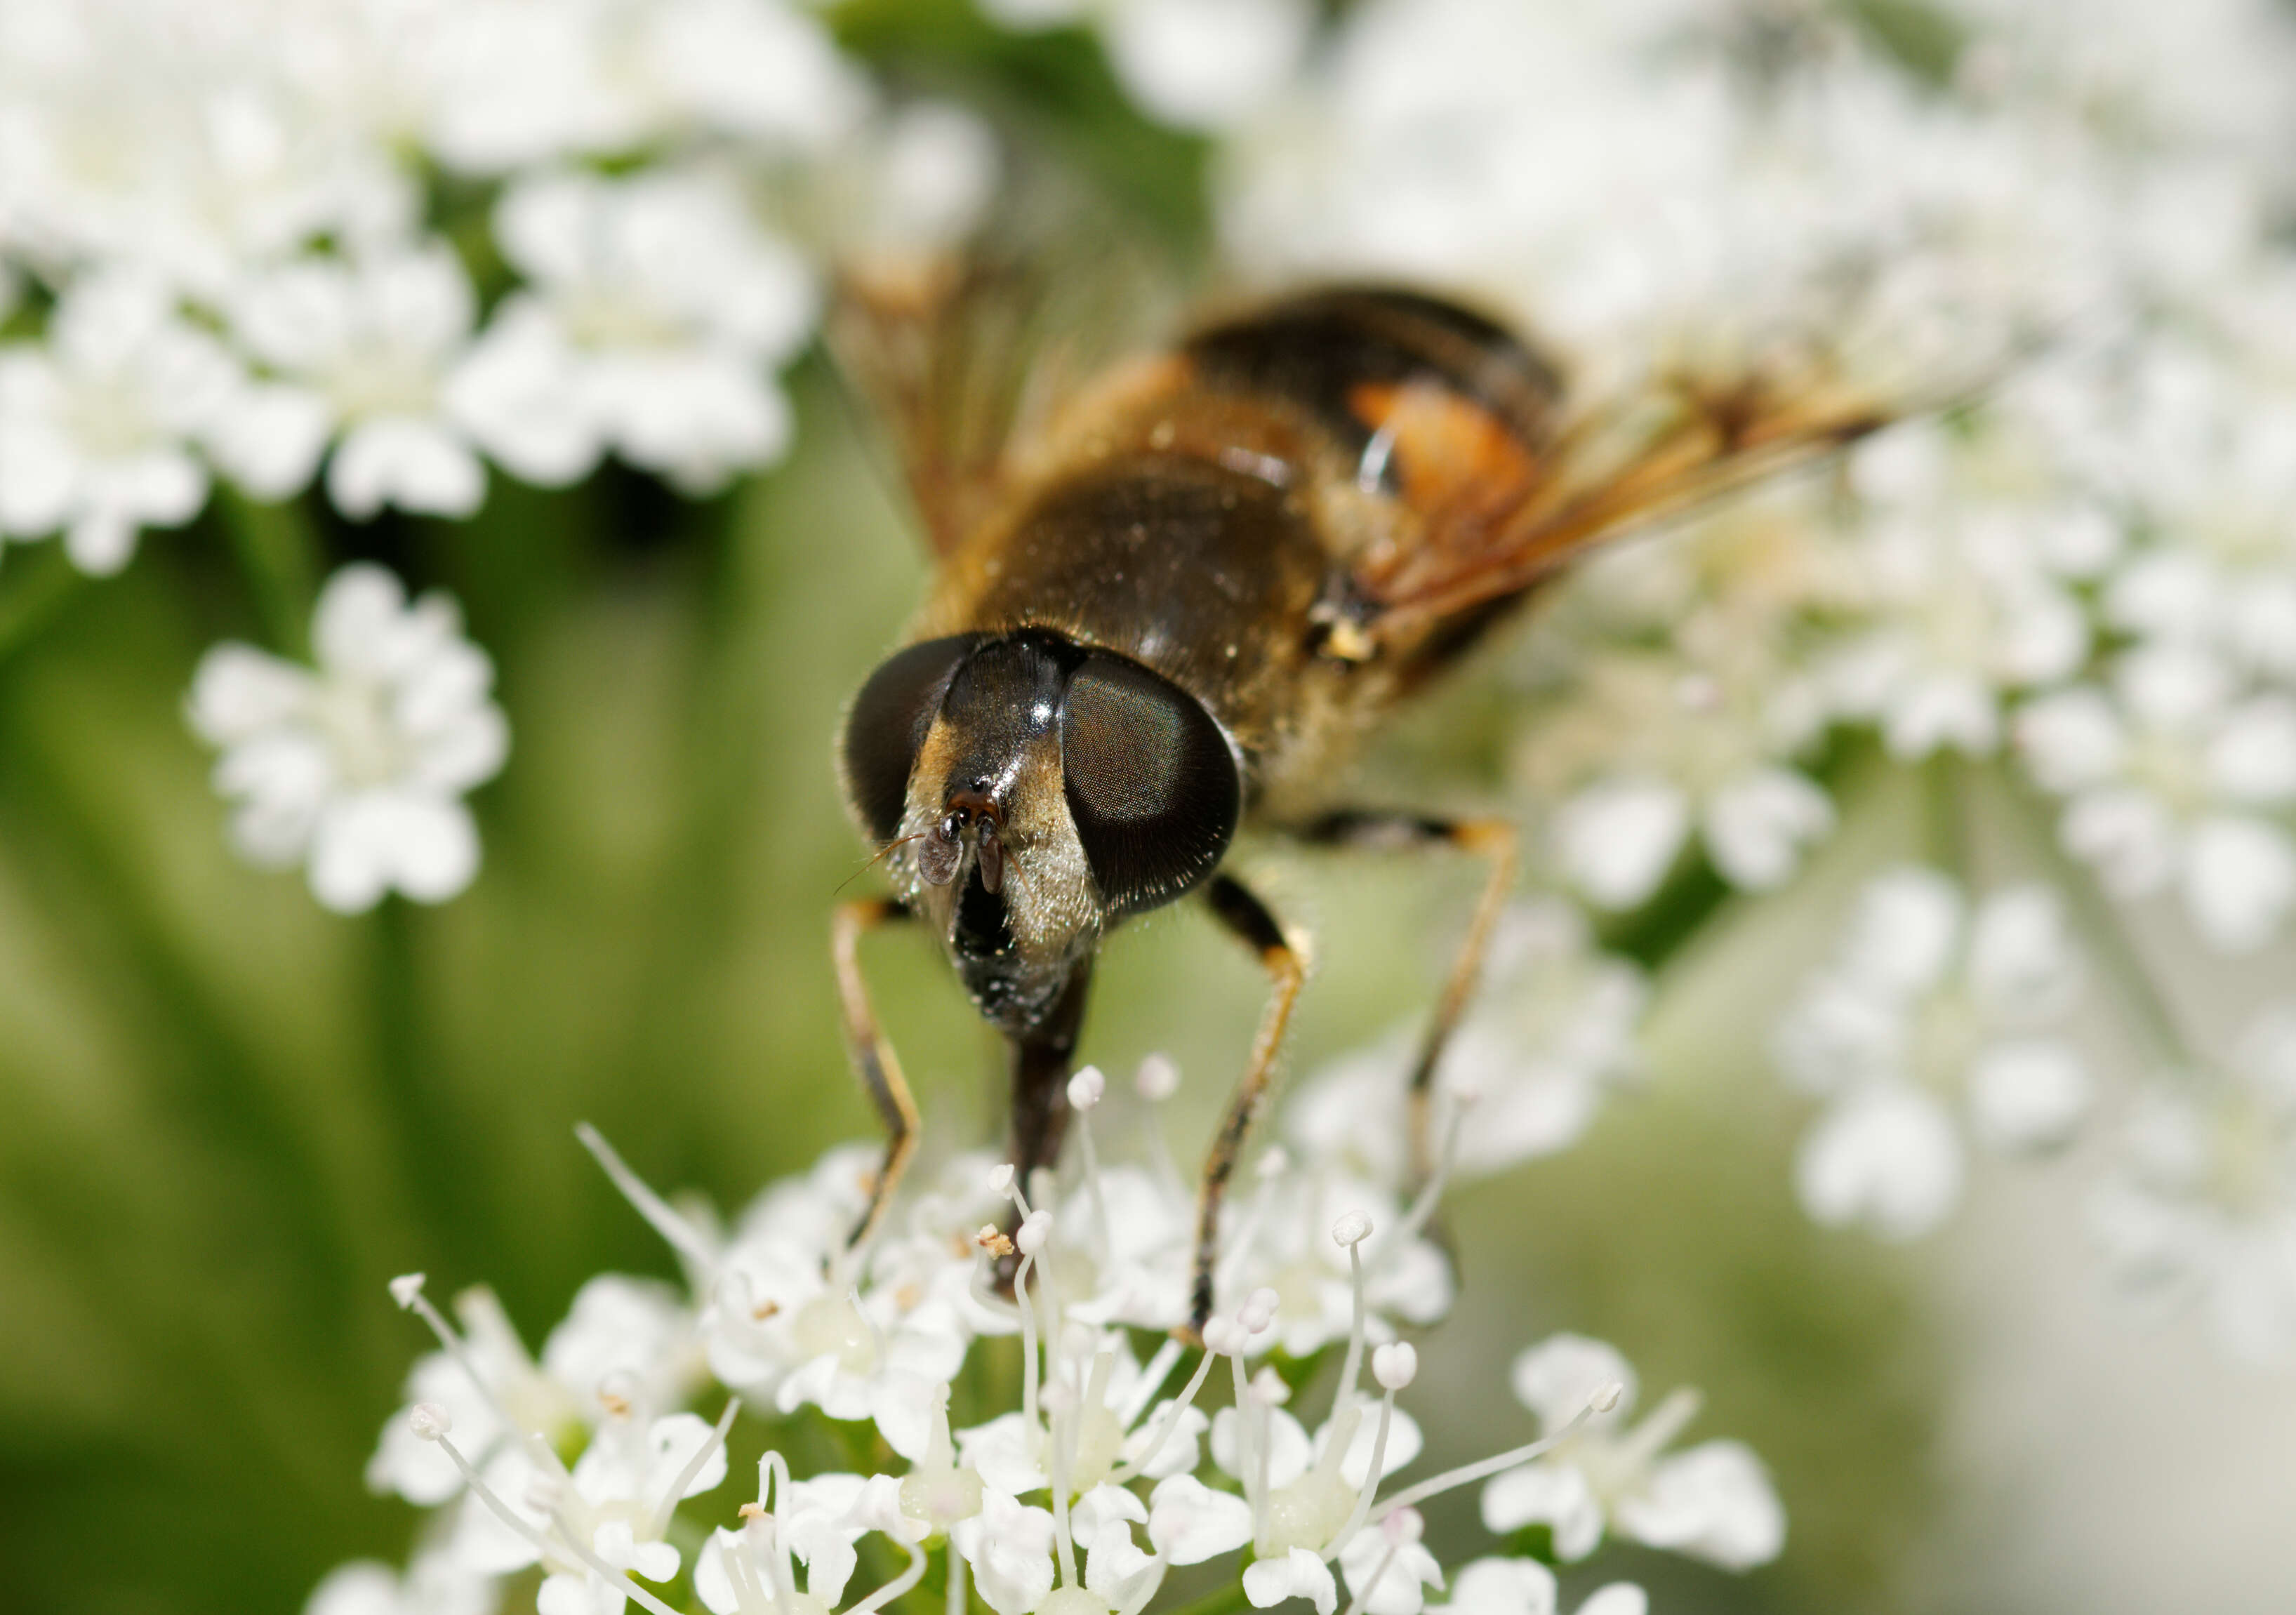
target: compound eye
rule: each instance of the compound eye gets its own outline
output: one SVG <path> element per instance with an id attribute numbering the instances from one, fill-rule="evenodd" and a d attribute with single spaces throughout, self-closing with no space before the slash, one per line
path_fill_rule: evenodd
<path id="1" fill-rule="evenodd" d="M 966 635 L 920 643 L 898 652 L 879 667 L 862 687 L 848 716 L 841 750 L 846 793 L 876 840 L 890 841 L 898 834 L 906 803 L 908 782 L 915 759 L 955 675 L 980 636 Z"/>
<path id="2" fill-rule="evenodd" d="M 1109 652 L 1092 652 L 1070 678 L 1062 717 L 1064 791 L 1085 853 L 1111 916 L 1152 908 L 1184 894 L 1216 868 L 1233 834 L 1240 810 L 1241 789 L 1235 761 L 1225 735 L 1200 701 L 1147 668 Z"/>

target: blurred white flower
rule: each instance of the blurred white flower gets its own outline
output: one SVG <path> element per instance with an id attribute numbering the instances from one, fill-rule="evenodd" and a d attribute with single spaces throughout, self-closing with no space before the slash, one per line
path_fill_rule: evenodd
<path id="1" fill-rule="evenodd" d="M 1741 888 L 1763 890 L 1783 885 L 1799 868 L 1805 850 L 1834 827 L 1835 811 L 1824 791 L 1788 760 L 1815 737 L 1820 715 L 1798 674 L 1763 641 L 1719 612 L 1706 612 L 1677 627 L 1670 655 L 1613 646 L 1588 653 L 1562 708 L 1525 726 L 1519 769 L 1527 786 L 1558 802 L 1548 828 L 1551 855 L 1562 875 L 1599 907 L 1637 908 L 1655 893 L 1693 835 L 1722 878 Z"/>
<path id="2" fill-rule="evenodd" d="M 484 652 L 463 637 L 454 602 L 437 592 L 410 603 L 394 575 L 362 562 L 338 570 L 320 595 L 311 629 L 316 668 L 307 668 L 237 642 L 217 646 L 201 661 L 188 701 L 188 718 L 199 735 L 224 750 L 213 775 L 217 791 L 240 804 L 231 824 L 234 843 L 249 859 L 269 866 L 307 862 L 311 889 L 322 904 L 342 914 L 365 911 L 393 889 L 422 902 L 441 902 L 466 888 L 480 865 L 477 831 L 462 794 L 497 773 L 507 750 L 507 724 L 489 696 L 494 669 Z"/>
<path id="3" fill-rule="evenodd" d="M 449 377 L 470 343 L 474 298 L 461 263 L 443 242 L 379 251 L 356 263 L 309 258 L 254 277 L 234 299 L 234 328 L 239 339 L 283 384 L 248 389 L 213 433 L 217 459 L 234 478 L 262 498 L 284 498 L 305 486 L 329 437 L 336 437 L 327 481 L 330 496 L 343 513 L 364 521 L 387 504 L 430 515 L 467 516 L 480 507 L 486 475 L 465 436 L 443 413 Z"/>
<path id="4" fill-rule="evenodd" d="M 530 480 L 556 485 L 585 475 L 609 448 L 696 494 L 714 491 L 735 472 L 769 463 L 785 449 L 791 428 L 789 406 L 771 377 L 809 333 L 816 308 L 811 276 L 791 250 L 760 230 L 730 181 L 698 172 L 649 171 L 621 180 L 570 172 L 532 176 L 513 184 L 496 207 L 496 231 L 506 257 L 528 276 L 528 287 L 507 299 L 451 389 L 449 405 L 504 467 Z"/>
<path id="5" fill-rule="evenodd" d="M 1260 107 L 1282 88 L 1306 53 L 1316 19 L 1311 0 L 981 0 L 983 12 L 1007 28 L 1024 31 L 1089 21 L 1096 25 L 1118 80 L 1146 113 L 1161 121 L 1183 127 L 1216 130 L 1228 127 Z"/>
<path id="6" fill-rule="evenodd" d="M 1480 1558 L 1461 1568 L 1452 1578 L 1448 1603 L 1431 1607 L 1429 1615 L 1557 1615 L 1558 1586 L 1553 1570 L 1534 1559 Z M 1576 1615 L 1647 1615 L 1647 1597 L 1637 1585 L 1616 1581 L 1595 1590 L 1577 1606 Z"/>
<path id="7" fill-rule="evenodd" d="M 1584 1134 L 1607 1090 L 1632 1078 L 1640 1064 L 1635 1037 L 1648 990 L 1641 971 L 1630 963 L 1596 951 L 1583 914 L 1558 898 L 1532 898 L 1509 907 L 1493 931 L 1480 988 L 1435 1074 L 1435 1116 L 1438 1131 L 1456 1126 L 1455 1169 L 1463 1176 L 1483 1176 L 1567 1148 Z M 1401 1185 L 1410 1173 L 1406 1086 L 1423 1028 L 1407 1023 L 1374 1046 L 1338 1060 L 1304 1082 L 1285 1109 L 1286 1133 L 1310 1157 L 1345 1160 L 1385 1185 Z"/>
<path id="8" fill-rule="evenodd" d="M 2221 659 L 2187 644 L 2157 642 L 2125 653 L 2116 661 L 2109 685 L 2081 684 L 2037 699 L 2018 714 L 2017 738 L 2025 763 L 2041 787 L 2067 799 L 2059 831 L 2066 849 L 2095 865 L 2107 887 L 2125 899 L 2175 889 L 2203 939 L 2221 952 L 2246 952 L 2267 943 L 2296 906 L 2296 843 L 2286 817 L 2296 799 L 2296 696 L 2247 690 Z"/>
<path id="9" fill-rule="evenodd" d="M 1780 1021 L 1773 1045 L 1782 1072 L 1827 1105 L 1799 1151 L 1795 1178 L 1805 1209 L 1822 1224 L 1863 1226 L 1886 1239 L 1912 1239 L 1932 1229 L 1957 1202 L 1965 1168 L 1951 1108 L 1966 1106 L 1970 1128 L 1981 1144 L 2003 1152 L 2031 1152 L 2063 1144 L 2091 1103 L 2092 1081 L 2079 1054 L 2049 1029 L 2064 1017 L 2080 990 L 2080 963 L 2054 894 L 2037 885 L 2004 888 L 1972 905 L 1954 881 L 1935 871 L 1909 865 L 1880 874 L 1864 888 L 1838 957 L 1808 981 Z"/>
<path id="10" fill-rule="evenodd" d="M 2236 1359 L 2265 1365 L 2296 1361 L 2296 1008 L 2284 1004 L 2259 1016 L 2225 1067 L 2160 1077 L 2141 1094 L 2127 1124 L 2119 1168 L 2091 1201 L 2091 1226 L 2120 1291 L 2153 1313 L 2197 1308 L 2221 1349 Z"/>
<path id="11" fill-rule="evenodd" d="M 153 278 L 123 271 L 86 279 L 65 294 L 53 313 L 45 341 L 0 346 L 0 537 L 35 537 L 62 528 L 71 561 L 86 573 L 115 573 L 130 560 L 142 529 L 180 525 L 196 513 L 208 496 L 208 471 L 192 447 L 239 383 L 238 371 L 219 343 L 182 319 L 169 293 Z"/>
<path id="12" fill-rule="evenodd" d="M 1844 644 L 1828 658 L 1822 675 L 1833 709 L 1846 718 L 1876 724 L 1892 756 L 1911 762 L 1946 747 L 1980 757 L 1997 750 L 2004 733 L 2004 701 L 2017 692 L 2062 681 L 2080 669 L 2091 636 L 2084 610 L 2051 563 L 2068 551 L 2087 562 L 2111 538 L 2112 526 L 2101 513 L 2060 498 L 2057 507 L 1990 494 L 1956 462 L 1974 457 L 1974 451 L 1956 452 L 1950 428 L 1936 422 L 1904 424 L 1861 447 L 1852 458 L 1852 479 L 1864 501 L 1862 556 L 1867 596 Z M 2080 542 L 2091 529 L 2103 529 L 2098 541 Z"/>
<path id="13" fill-rule="evenodd" d="M 1784 1543 L 1785 1518 L 1759 1461 L 1740 1442 L 1716 1439 L 1670 1455 L 1662 1455 L 1700 1407 L 1696 1391 L 1676 1390 L 1638 1426 L 1628 1426 L 1636 1395 L 1634 1371 L 1613 1348 L 1584 1337 L 1562 1333 L 1521 1353 L 1513 1365 L 1513 1391 L 1550 1434 L 1565 1430 L 1606 1385 L 1624 1388 L 1613 1407 L 1595 1414 L 1544 1457 L 1492 1479 L 1483 1492 L 1480 1513 L 1488 1529 L 1506 1534 L 1535 1523 L 1551 1527 L 1555 1554 L 1567 1563 L 1591 1554 L 1608 1528 L 1635 1540 L 1740 1570 L 1775 1559 Z"/>
<path id="14" fill-rule="evenodd" d="M 415 1556 L 404 1573 L 375 1561 L 354 1561 L 337 1567 L 317 1585 L 304 1607 L 303 1615 L 492 1615 L 500 1600 L 492 1578 L 464 1570 L 449 1554 L 433 1551 Z"/>

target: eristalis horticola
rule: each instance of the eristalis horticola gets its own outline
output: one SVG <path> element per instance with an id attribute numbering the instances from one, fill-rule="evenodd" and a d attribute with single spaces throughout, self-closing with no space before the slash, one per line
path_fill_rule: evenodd
<path id="1" fill-rule="evenodd" d="M 1332 796 L 1349 755 L 1367 734 L 1590 545 L 1874 430 L 1884 413 L 1801 377 L 1753 371 L 1721 384 L 1669 377 L 1597 408 L 1577 407 L 1560 371 L 1500 324 L 1449 299 L 1387 285 L 1311 290 L 1203 324 L 1167 350 L 1116 365 L 1006 438 L 947 421 L 957 323 L 974 288 L 955 270 L 847 288 L 838 323 L 845 357 L 893 425 L 938 562 L 926 603 L 851 704 L 839 755 L 851 814 L 881 852 L 896 895 L 840 906 L 832 944 L 851 1057 L 890 1137 L 857 1240 L 869 1231 L 918 1142 L 917 1109 L 871 1011 L 855 954 L 864 930 L 898 918 L 928 925 L 1011 1054 L 1011 1159 L 1021 1178 L 1056 1161 L 1068 1115 L 1067 1082 L 1101 940 L 1127 917 L 1196 895 L 1260 960 L 1272 996 L 1203 1168 L 1195 1235 L 1192 1325 L 1210 1316 L 1223 1193 L 1262 1101 L 1305 973 L 1302 942 L 1221 863 L 1241 824 L 1321 845 L 1453 848 L 1485 861 L 1488 876 L 1410 1078 L 1415 1151 L 1426 1171 L 1429 1086 L 1516 871 L 1517 833 L 1507 822 L 1368 811 Z"/>

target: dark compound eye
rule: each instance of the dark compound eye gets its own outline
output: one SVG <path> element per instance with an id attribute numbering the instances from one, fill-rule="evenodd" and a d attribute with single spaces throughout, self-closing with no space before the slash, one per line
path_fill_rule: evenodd
<path id="1" fill-rule="evenodd" d="M 924 642 L 899 651 L 881 665 L 863 686 L 849 713 L 841 747 L 847 793 L 871 832 L 880 841 L 890 840 L 898 833 L 906 804 L 909 777 L 919 750 L 955 673 L 980 636 L 967 635 Z"/>
<path id="2" fill-rule="evenodd" d="M 1156 906 L 1183 895 L 1216 867 L 1232 836 L 1239 816 L 1241 791 L 1235 762 L 1225 736 L 1201 702 L 1156 674 L 1121 657 L 1094 651 L 1070 678 L 1062 719 L 1064 790 L 1088 862 L 1112 917 Z"/>

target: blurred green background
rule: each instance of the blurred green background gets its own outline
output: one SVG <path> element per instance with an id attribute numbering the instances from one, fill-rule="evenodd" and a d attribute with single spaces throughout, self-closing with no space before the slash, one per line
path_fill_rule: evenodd
<path id="1" fill-rule="evenodd" d="M 537 1346 L 585 1278 L 607 1269 L 670 1275 L 667 1254 L 572 1143 L 573 1122 L 594 1120 L 657 1185 L 698 1189 L 726 1209 L 870 1123 L 840 1052 L 825 944 L 832 895 L 865 858 L 836 799 L 830 745 L 844 698 L 893 640 L 923 578 L 918 547 L 824 365 L 798 373 L 799 448 L 779 471 L 700 505 L 619 470 L 561 495 L 497 481 L 474 522 L 308 521 L 327 566 L 365 556 L 456 595 L 496 665 L 514 739 L 509 768 L 476 796 L 487 863 L 473 889 L 435 911 L 396 901 L 357 921 L 322 912 L 299 881 L 239 864 L 180 707 L 198 657 L 217 639 L 283 637 L 294 569 L 258 587 L 239 567 L 242 542 L 293 539 L 278 515 L 216 507 L 184 533 L 154 535 L 124 578 L 78 581 L 50 550 L 11 551 L 0 564 L 0 1527 L 8 1607 L 41 1611 L 292 1611 L 332 1563 L 405 1552 L 414 1511 L 365 1491 L 360 1472 L 424 1337 L 384 1293 L 391 1275 L 422 1268 L 442 1292 L 486 1280 Z M 1642 1370 L 1648 1398 L 1685 1381 L 1710 1393 L 1696 1434 L 1744 1436 L 1774 1464 L 1792 1525 L 1784 1560 L 1745 1579 L 1652 1555 L 1606 1554 L 1595 1579 L 1641 1575 L 1667 1611 L 1897 1609 L 1908 1552 L 1931 1507 L 1937 1355 L 1894 1259 L 1806 1226 L 1789 1193 L 1792 1114 L 1761 1064 L 1757 1005 L 1825 940 L 1805 922 L 1749 943 L 1728 914 L 1669 971 L 1646 1089 L 1613 1103 L 1579 1150 L 1461 1194 L 1452 1210 L 1466 1288 L 1457 1320 L 1432 1339 L 1416 1402 L 1438 1455 L 1488 1451 L 1494 1414 L 1529 1432 L 1503 1388 L 1508 1357 L 1558 1327 L 1612 1339 Z M 949 7 L 882 3 L 840 12 L 844 37 L 898 79 L 960 91 L 1026 138 L 1049 139 L 1183 254 L 1202 246 L 1202 148 L 1127 114 L 1082 35 L 1014 40 Z M 1291 1062 L 1300 1070 L 1423 1011 L 1475 882 L 1472 869 L 1245 851 L 1248 865 L 1319 948 Z M 1259 973 L 1190 908 L 1134 924 L 1110 947 L 1083 1053 L 1117 1072 L 1163 1049 L 1188 1073 L 1173 1138 L 1193 1153 L 1259 1014 Z M 926 939 L 896 934 L 869 945 L 873 987 L 941 1145 L 996 1132 L 1000 1056 Z M 1497 706 L 1466 689 L 1433 704 L 1365 769 L 1368 800 L 1487 803 Z M 1447 1558 L 1485 1551 L 1464 1493 L 1431 1522 Z"/>

